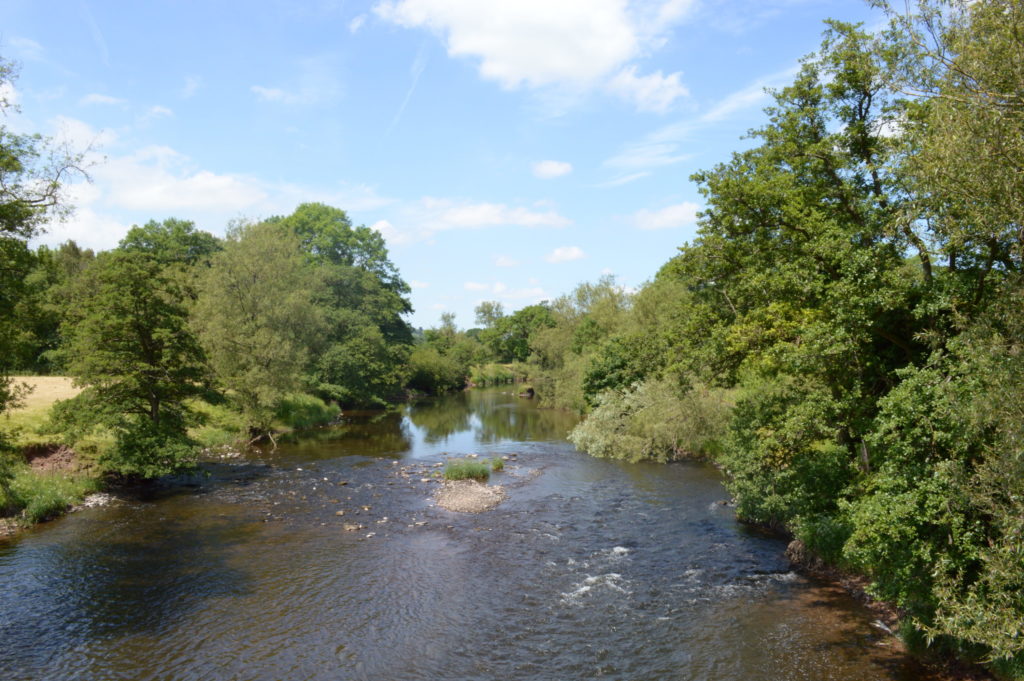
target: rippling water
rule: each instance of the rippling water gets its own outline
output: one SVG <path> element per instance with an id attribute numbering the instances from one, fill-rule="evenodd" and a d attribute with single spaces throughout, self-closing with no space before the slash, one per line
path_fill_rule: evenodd
<path id="1" fill-rule="evenodd" d="M 39 528 L 0 549 L 0 680 L 165 680 L 635 679 L 872 681 L 932 678 L 889 646 L 872 624 L 870 614 L 832 587 L 810 582 L 790 571 L 779 540 L 749 532 L 735 522 L 717 472 L 704 464 L 628 465 L 578 454 L 563 438 L 573 418 L 492 389 L 473 392 L 387 414 L 352 414 L 344 425 L 312 434 L 244 461 L 209 463 L 204 474 L 142 500 L 82 511 Z M 448 454 L 513 457 L 493 481 L 507 486 L 509 498 L 493 511 L 475 516 L 447 512 L 430 504 L 433 466 Z"/>

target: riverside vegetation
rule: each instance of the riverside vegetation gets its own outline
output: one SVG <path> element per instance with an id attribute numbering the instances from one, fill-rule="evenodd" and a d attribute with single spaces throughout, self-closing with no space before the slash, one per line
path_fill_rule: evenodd
<path id="1" fill-rule="evenodd" d="M 222 240 L 174 218 L 134 228 L 114 251 L 96 254 L 71 244 L 31 250 L 26 243 L 63 204 L 58 192 L 75 159 L 42 163 L 42 141 L 0 130 L 5 161 L 0 208 L 0 340 L 5 372 L 67 373 L 85 390 L 4 443 L 71 445 L 95 471 L 150 478 L 192 465 L 200 445 L 271 437 L 280 428 L 329 419 L 339 406 L 382 405 L 411 391 L 437 393 L 473 384 L 527 379 L 542 403 L 588 414 L 570 437 L 579 448 L 599 456 L 666 461 L 689 455 L 711 459 L 725 471 L 739 518 L 792 533 L 812 555 L 870 579 L 872 594 L 896 606 L 907 642 L 979 661 L 1004 678 L 1024 679 L 1024 218 L 1024 7 L 1015 0 L 925 0 L 898 12 L 881 2 L 892 23 L 877 32 L 829 21 L 821 49 L 804 60 L 791 85 L 774 92 L 764 126 L 751 132 L 746 150 L 693 178 L 706 200 L 697 235 L 635 294 L 606 278 L 507 315 L 496 301 L 477 307 L 477 329 L 460 330 L 448 314 L 437 328 L 420 331 L 408 327 L 409 290 L 388 258 L 382 238 L 334 207 L 306 203 L 289 216 L 233 225 Z M 33 497 L 16 483 L 25 466 L 8 455 L 0 469 L 1 504 L 13 510 Z M 0 412 L 18 403 L 18 383 L 0 381 Z"/>

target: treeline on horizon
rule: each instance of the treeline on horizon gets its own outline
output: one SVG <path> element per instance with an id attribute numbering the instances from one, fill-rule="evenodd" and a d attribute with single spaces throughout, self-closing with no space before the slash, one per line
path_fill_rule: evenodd
<path id="1" fill-rule="evenodd" d="M 871 578 L 871 592 L 899 609 L 905 639 L 984 663 L 1004 678 L 1024 679 L 1024 169 L 1024 5 L 1012 0 L 923 0 L 904 13 L 881 3 L 892 23 L 872 34 L 857 26 L 830 21 L 820 50 L 804 59 L 791 85 L 773 92 L 765 123 L 731 159 L 693 176 L 705 200 L 696 240 L 684 246 L 636 293 L 605 277 L 553 300 L 508 314 L 494 301 L 476 308 L 478 329 L 460 330 L 448 314 L 438 327 L 418 333 L 406 323 L 409 289 L 391 263 L 379 233 L 352 225 L 341 209 L 306 203 L 291 215 L 233 226 L 222 240 L 175 219 L 135 227 L 113 251 L 95 254 L 70 245 L 32 250 L 25 244 L 60 201 L 0 201 L 0 337 L 9 376 L 15 369 L 67 373 L 87 389 L 55 410 L 51 426 L 71 443 L 105 436 L 99 455 L 107 470 L 146 476 L 188 465 L 210 430 L 255 438 L 272 433 L 283 412 L 384 404 L 413 390 L 431 393 L 526 377 L 545 406 L 575 409 L 587 416 L 570 436 L 578 448 L 596 455 L 636 461 L 704 457 L 722 467 L 740 519 L 793 533 L 809 555 Z M 3 131 L 4 151 L 14 159 L 28 142 Z M 0 380 L 0 410 L 17 400 L 16 385 Z"/>

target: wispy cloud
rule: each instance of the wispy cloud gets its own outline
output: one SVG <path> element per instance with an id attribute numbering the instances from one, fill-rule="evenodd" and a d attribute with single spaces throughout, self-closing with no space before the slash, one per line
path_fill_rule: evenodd
<path id="1" fill-rule="evenodd" d="M 362 27 L 365 23 L 367 17 L 366 14 L 360 14 L 356 16 L 349 22 L 348 29 L 351 34 L 357 33 Z"/>
<path id="2" fill-rule="evenodd" d="M 640 171 L 642 172 L 633 173 L 621 176 L 595 186 L 601 188 L 610 188 L 624 185 L 651 175 L 651 171 Z"/>
<path id="3" fill-rule="evenodd" d="M 764 90 L 790 81 L 798 68 L 792 67 L 760 78 L 741 89 L 731 93 L 714 104 L 701 114 L 660 127 L 639 140 L 624 145 L 619 152 L 602 162 L 605 167 L 621 171 L 637 171 L 609 181 L 611 187 L 619 182 L 624 183 L 642 177 L 641 172 L 676 164 L 693 156 L 682 151 L 682 143 L 701 130 L 721 121 L 738 112 L 762 105 L 769 97 Z"/>
<path id="4" fill-rule="evenodd" d="M 44 49 L 41 44 L 29 38 L 14 36 L 9 39 L 10 46 L 21 60 L 30 61 L 38 61 L 43 59 Z"/>
<path id="5" fill-rule="evenodd" d="M 310 105 L 332 100 L 337 96 L 340 89 L 333 57 L 329 56 L 301 59 L 296 62 L 295 69 L 298 75 L 295 81 L 286 87 L 257 84 L 250 86 L 250 90 L 260 101 L 289 105 Z"/>
<path id="6" fill-rule="evenodd" d="M 646 230 L 655 230 L 676 228 L 694 224 L 697 218 L 697 214 L 701 207 L 691 202 L 683 202 L 679 204 L 672 205 L 653 211 L 645 209 L 635 212 L 631 219 L 632 224 L 639 229 Z"/>
<path id="7" fill-rule="evenodd" d="M 96 93 L 91 93 L 82 97 L 79 101 L 79 105 L 120 105 L 125 104 L 125 100 L 120 98 Z"/>
<path id="8" fill-rule="evenodd" d="M 520 263 L 519 261 L 507 256 L 501 255 L 494 258 L 494 265 L 497 267 L 517 267 Z"/>
<path id="9" fill-rule="evenodd" d="M 644 76 L 637 76 L 637 66 L 632 65 L 623 69 L 608 82 L 607 89 L 621 98 L 634 103 L 638 110 L 660 113 L 666 113 L 678 98 L 688 96 L 690 91 L 681 82 L 681 73 L 677 72 L 666 76 L 660 71 Z"/>
<path id="10" fill-rule="evenodd" d="M 180 96 L 184 99 L 188 99 L 194 96 L 200 88 L 202 84 L 202 79 L 197 76 L 191 75 L 185 77 L 184 84 L 180 91 Z"/>
<path id="11" fill-rule="evenodd" d="M 108 67 L 110 66 L 110 57 L 108 48 L 103 34 L 99 26 L 87 5 L 83 2 L 80 7 L 83 18 L 99 54 L 101 63 Z"/>
<path id="12" fill-rule="evenodd" d="M 577 246 L 567 246 L 556 248 L 545 257 L 547 262 L 555 264 L 573 261 L 585 258 L 586 256 L 583 250 Z"/>
<path id="13" fill-rule="evenodd" d="M 425 197 L 417 201 L 398 206 L 395 217 L 381 222 L 386 223 L 375 227 L 393 244 L 405 244 L 427 240 L 438 233 L 455 230 L 470 230 L 500 227 L 546 228 L 555 229 L 567 227 L 573 222 L 553 209 L 537 210 L 521 206 L 510 206 L 506 204 L 431 197 Z"/>
<path id="14" fill-rule="evenodd" d="M 411 83 L 385 135 L 390 133 L 400 120 L 415 91 L 421 76 L 426 68 L 428 59 L 427 54 L 427 45 L 424 41 L 420 46 L 414 59 L 410 67 Z"/>
<path id="15" fill-rule="evenodd" d="M 551 179 L 563 176 L 569 174 L 573 169 L 571 163 L 551 160 L 545 160 L 533 164 L 532 169 L 534 176 L 543 179 Z"/>

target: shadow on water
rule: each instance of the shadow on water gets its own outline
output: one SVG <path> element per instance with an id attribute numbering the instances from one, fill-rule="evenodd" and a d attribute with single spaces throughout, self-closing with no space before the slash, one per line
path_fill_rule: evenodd
<path id="1" fill-rule="evenodd" d="M 247 574 L 225 563 L 222 547 L 243 544 L 253 535 L 252 526 L 239 525 L 227 519 L 203 517 L 181 517 L 173 520 L 137 525 L 116 521 L 107 527 L 102 520 L 80 523 L 78 529 L 87 531 L 89 541 L 80 541 L 67 530 L 67 525 L 44 529 L 19 544 L 0 552 L 0 570 L 4 575 L 4 587 L 0 595 L 0 641 L 0 670 L 7 670 L 4 679 L 54 678 L 51 666 L 72 651 L 97 645 L 110 645 L 127 636 L 158 635 L 162 630 L 188 618 L 212 599 L 239 597 L 249 592 Z M 6 570 L 12 559 L 17 559 L 17 571 Z M 13 670 L 23 670 L 24 676 L 16 676 Z"/>

